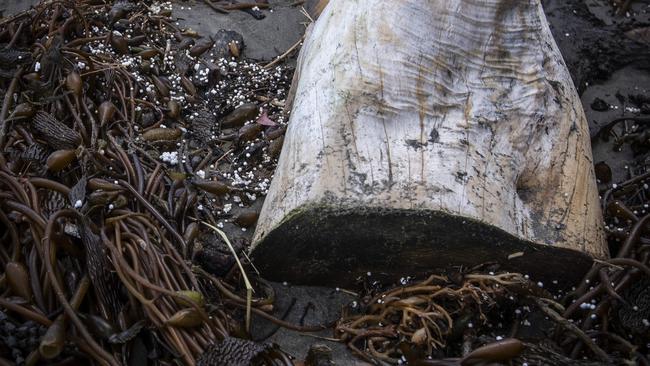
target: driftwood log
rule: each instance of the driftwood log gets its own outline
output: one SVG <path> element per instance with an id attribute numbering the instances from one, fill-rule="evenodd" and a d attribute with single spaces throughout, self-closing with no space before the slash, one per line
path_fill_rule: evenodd
<path id="1" fill-rule="evenodd" d="M 581 104 L 538 0 L 414 0 L 392 1 L 370 0 L 331 0 L 306 39 L 299 58 L 298 75 L 290 120 L 281 157 L 256 228 L 252 253 L 266 278 L 313 284 L 347 283 L 366 273 L 408 275 L 456 266 L 470 266 L 493 261 L 505 268 L 521 271 L 541 279 L 573 280 L 580 277 L 591 264 L 592 257 L 605 258 L 608 254 L 603 232 L 587 124 Z"/>

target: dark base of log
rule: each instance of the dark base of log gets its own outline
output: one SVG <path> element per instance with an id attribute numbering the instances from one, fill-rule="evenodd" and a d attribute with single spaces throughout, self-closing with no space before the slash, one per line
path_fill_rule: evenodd
<path id="1" fill-rule="evenodd" d="M 358 278 L 372 274 L 371 280 L 395 281 L 402 277 L 456 270 L 462 265 L 464 269 L 488 262 L 498 262 L 501 270 L 514 271 L 529 275 L 533 281 L 542 281 L 546 287 L 565 287 L 576 283 L 590 267 L 592 262 L 590 257 L 580 252 L 536 244 L 519 239 L 500 229 L 469 219 L 438 212 L 409 210 L 353 208 L 348 209 L 314 206 L 289 216 L 275 229 L 266 235 L 253 251 L 253 261 L 264 278 L 298 284 L 334 286 L 349 286 L 354 284 Z M 508 260 L 508 256 L 517 252 L 524 252 L 523 256 Z M 559 285 L 551 285 L 555 279 Z"/>

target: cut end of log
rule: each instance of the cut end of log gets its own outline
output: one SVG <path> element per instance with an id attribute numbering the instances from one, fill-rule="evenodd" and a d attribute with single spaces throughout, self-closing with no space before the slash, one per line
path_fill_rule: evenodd
<path id="1" fill-rule="evenodd" d="M 259 233 L 263 236 L 254 247 L 254 262 L 265 278 L 297 284 L 336 286 L 349 286 L 371 273 L 372 280 L 396 281 L 403 277 L 466 269 L 482 264 L 498 263 L 500 271 L 512 271 L 530 275 L 530 279 L 564 287 L 580 279 L 591 266 L 592 260 L 590 256 L 578 251 L 523 240 L 493 226 L 468 218 L 431 210 L 351 207 L 309 205 L 289 214 L 281 224 L 267 233 Z"/>

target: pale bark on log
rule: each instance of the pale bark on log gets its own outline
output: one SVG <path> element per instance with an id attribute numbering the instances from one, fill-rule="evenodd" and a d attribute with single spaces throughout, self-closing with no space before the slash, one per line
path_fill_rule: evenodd
<path id="1" fill-rule="evenodd" d="M 293 108 L 279 163 L 260 216 L 253 243 L 254 262 L 263 269 L 263 275 L 279 280 L 324 284 L 347 280 L 367 271 L 406 274 L 495 260 L 507 267 L 545 277 L 577 278 L 590 265 L 591 257 L 605 258 L 608 254 L 604 236 L 586 120 L 576 92 L 538 0 L 332 0 L 314 25 L 301 51 Z M 521 250 L 525 255 L 508 261 L 508 255 Z"/>

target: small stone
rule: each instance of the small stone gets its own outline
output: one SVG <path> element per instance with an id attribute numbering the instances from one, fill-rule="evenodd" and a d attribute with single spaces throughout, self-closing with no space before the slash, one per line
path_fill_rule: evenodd
<path id="1" fill-rule="evenodd" d="M 609 110 L 610 106 L 608 103 L 601 99 L 597 97 L 593 101 L 590 106 L 592 110 L 603 112 Z"/>

